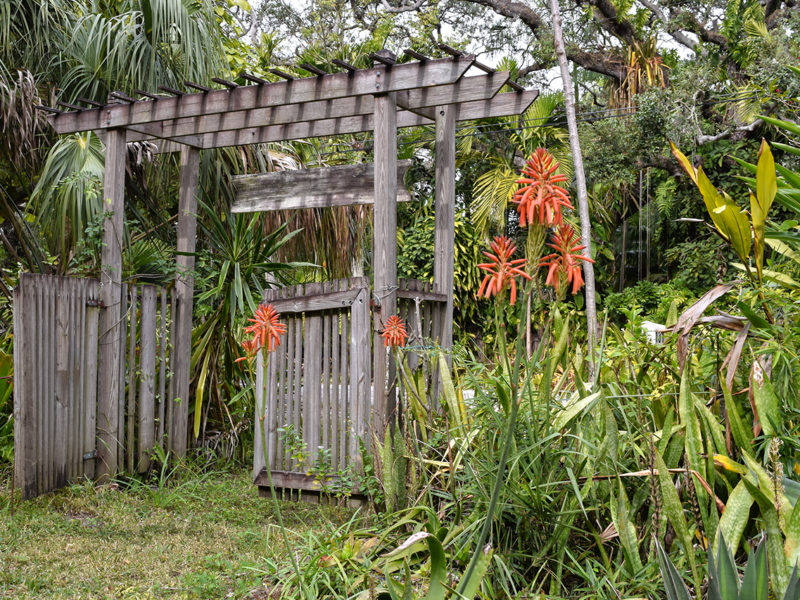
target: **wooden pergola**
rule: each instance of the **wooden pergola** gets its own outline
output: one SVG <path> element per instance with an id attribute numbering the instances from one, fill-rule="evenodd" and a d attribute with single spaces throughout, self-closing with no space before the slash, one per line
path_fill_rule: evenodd
<path id="1" fill-rule="evenodd" d="M 190 93 L 162 86 L 161 94 L 139 91 L 140 100 L 118 92 L 109 95 L 109 104 L 89 106 L 65 105 L 69 112 L 46 108 L 51 124 L 59 134 L 94 131 L 103 137 L 106 147 L 104 202 L 109 215 L 105 220 L 102 255 L 100 335 L 111 336 L 101 357 L 98 397 L 98 476 L 113 474 L 118 466 L 111 425 L 118 420 L 120 385 L 119 354 L 120 301 L 126 143 L 147 141 L 157 144 L 158 152 L 181 152 L 176 285 L 177 304 L 173 352 L 175 397 L 181 399 L 172 422 L 171 450 L 181 456 L 186 450 L 190 376 L 193 280 L 198 184 L 199 152 L 206 149 L 366 132 L 374 133 L 373 221 L 374 225 L 372 299 L 376 307 L 373 336 L 377 336 L 383 322 L 396 311 L 398 291 L 396 254 L 398 183 L 397 128 L 435 125 L 435 251 L 433 292 L 446 298 L 440 344 L 446 348 L 452 343 L 453 248 L 455 209 L 455 143 L 457 121 L 522 114 L 538 95 L 510 81 L 508 72 L 494 70 L 457 50 L 442 45 L 449 57 L 434 60 L 408 49 L 405 53 L 413 62 L 398 63 L 388 50 L 372 55 L 374 67 L 361 70 L 342 61 L 333 61 L 332 74 L 307 64 L 299 66 L 312 76 L 299 79 L 275 69 L 270 71 L 282 79 L 273 83 L 243 72 L 244 85 L 216 78 L 217 90 L 187 81 Z M 372 377 L 375 392 L 372 427 L 381 428 L 394 410 L 386 391 L 387 363 L 385 352 L 373 352 Z M 321 205 L 299 200 L 281 208 L 299 208 Z M 237 202 L 237 212 L 265 209 L 256 203 L 248 208 Z M 499 93 L 504 86 L 511 86 L 512 92 Z M 470 69 L 483 71 L 476 75 L 466 75 Z M 379 339 L 373 345 L 383 350 Z"/>

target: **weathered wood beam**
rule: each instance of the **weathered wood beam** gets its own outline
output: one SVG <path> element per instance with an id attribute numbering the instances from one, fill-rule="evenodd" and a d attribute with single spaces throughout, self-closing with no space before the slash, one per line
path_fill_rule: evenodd
<path id="1" fill-rule="evenodd" d="M 340 309 L 351 306 L 361 290 L 357 288 L 349 290 L 321 293 L 313 295 L 300 297 L 275 299 L 269 302 L 278 313 L 301 313 L 319 311 Z"/>
<path id="2" fill-rule="evenodd" d="M 103 192 L 104 230 L 101 257 L 101 300 L 103 305 L 99 321 L 99 368 L 97 426 L 97 477 L 100 482 L 107 482 L 118 470 L 120 432 L 119 427 L 119 402 L 121 391 L 120 363 L 122 359 L 121 336 L 121 294 L 125 172 L 127 152 L 124 129 L 111 129 L 106 136 L 105 171 Z"/>
<path id="3" fill-rule="evenodd" d="M 290 170 L 234 177 L 233 181 L 236 191 L 236 198 L 230 210 L 234 213 L 246 213 L 281 210 L 316 208 L 362 204 L 374 204 L 374 169 L 371 163 L 356 165 L 338 166 L 300 170 Z M 398 161 L 396 180 L 398 192 L 398 201 L 411 201 L 410 196 L 404 185 L 405 174 L 411 165 L 411 160 Z"/>
<path id="4" fill-rule="evenodd" d="M 186 453 L 188 430 L 188 411 L 190 399 L 190 372 L 192 341 L 192 318 L 194 282 L 192 274 L 194 267 L 199 186 L 199 150 L 186 147 L 181 151 L 180 168 L 180 184 L 178 214 L 177 267 L 175 283 L 176 307 L 174 318 L 175 335 L 173 364 L 174 400 L 170 405 L 171 413 L 171 429 L 169 439 L 170 448 L 176 456 L 181 457 Z"/>
<path id="5" fill-rule="evenodd" d="M 416 63 L 397 64 L 389 68 L 382 66 L 351 73 L 339 73 L 254 86 L 243 86 L 236 89 L 187 94 L 155 101 L 141 101 L 126 105 L 110 105 L 100 109 L 54 115 L 50 121 L 58 134 L 128 126 L 187 117 L 192 117 L 289 104 L 380 93 L 386 93 L 452 83 L 458 80 L 472 64 L 474 57 L 469 56 Z"/>
<path id="6" fill-rule="evenodd" d="M 373 228 L 373 292 L 379 304 L 374 320 L 373 414 L 372 419 L 373 432 L 380 440 L 385 427 L 394 420 L 395 403 L 392 389 L 387 390 L 387 384 L 391 379 L 391 360 L 380 336 L 382 330 L 389 317 L 396 314 L 397 269 L 396 259 L 397 233 L 397 213 L 396 209 L 397 187 L 397 112 L 396 99 L 393 94 L 375 96 L 374 131 L 374 189 Z"/>
<path id="7" fill-rule="evenodd" d="M 371 115 L 374 111 L 374 101 L 372 95 L 341 98 L 215 114 L 198 117 L 192 117 L 128 127 L 141 134 L 143 139 L 150 137 L 170 139 L 182 136 L 188 136 L 249 128 L 340 118 L 363 115 Z M 494 74 L 462 78 L 454 83 L 397 93 L 398 106 L 433 120 L 433 110 L 425 110 L 441 104 L 486 100 L 494 97 L 508 80 L 509 72 L 499 72 Z M 128 141 L 136 141 L 136 136 L 131 136 Z"/>
<path id="8" fill-rule="evenodd" d="M 358 116 L 253 128 L 204 134 L 200 137 L 203 148 L 212 148 L 330 136 L 372 131 L 374 127 L 374 119 L 372 115 Z M 456 121 L 498 117 L 520 114 L 526 110 L 538 95 L 538 91 L 527 91 L 520 93 L 515 92 L 499 94 L 490 100 L 470 102 L 454 105 L 455 117 Z M 427 118 L 405 111 L 401 111 L 396 114 L 397 127 L 414 127 L 430 124 Z M 173 141 L 180 143 L 182 138 L 176 137 Z"/>
<path id="9" fill-rule="evenodd" d="M 441 106 L 436 109 L 435 142 L 435 208 L 434 277 L 433 288 L 435 292 L 445 295 L 446 301 L 441 321 L 442 332 L 434 332 L 440 336 L 439 343 L 442 348 L 450 348 L 452 344 L 453 291 L 454 281 L 454 239 L 455 217 L 455 145 L 455 115 L 452 107 Z"/>

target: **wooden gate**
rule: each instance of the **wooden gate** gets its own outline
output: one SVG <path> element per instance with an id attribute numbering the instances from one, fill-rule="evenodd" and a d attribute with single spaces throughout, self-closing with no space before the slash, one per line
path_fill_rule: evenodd
<path id="1" fill-rule="evenodd" d="M 369 281 L 364 277 L 302 285 L 266 291 L 264 300 L 275 307 L 288 329 L 283 342 L 271 355 L 265 370 L 259 357 L 256 382 L 256 414 L 254 466 L 254 483 L 263 489 L 268 486 L 264 455 L 264 443 L 275 487 L 284 489 L 319 490 L 319 468 L 315 474 L 308 474 L 315 463 L 330 476 L 348 469 L 360 469 L 359 440 L 369 444 L 367 437 L 371 418 L 371 330 Z M 263 419 L 266 440 L 262 440 L 260 420 Z"/>
<path id="2" fill-rule="evenodd" d="M 16 477 L 25 499 L 62 487 L 71 482 L 94 477 L 98 443 L 97 432 L 98 357 L 107 341 L 99 338 L 100 286 L 98 280 L 30 274 L 21 274 L 19 285 L 14 291 L 14 352 L 15 374 L 14 396 Z M 147 471 L 155 444 L 163 442 L 171 413 L 170 358 L 169 346 L 170 316 L 175 309 L 165 289 L 147 285 L 123 285 L 120 298 L 123 317 L 120 340 L 124 351 L 119 367 L 123 385 L 118 399 L 119 419 L 113 427 L 119 455 L 125 457 L 128 472 Z"/>

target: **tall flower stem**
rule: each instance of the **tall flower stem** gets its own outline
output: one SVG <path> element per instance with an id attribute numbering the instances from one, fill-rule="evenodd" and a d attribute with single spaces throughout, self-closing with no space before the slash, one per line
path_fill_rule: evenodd
<path id="1" fill-rule="evenodd" d="M 305 596 L 299 564 L 295 553 L 290 550 L 289 542 L 280 507 L 280 502 L 278 499 L 272 477 L 267 450 L 266 439 L 266 433 L 264 424 L 265 416 L 265 408 L 267 385 L 266 377 L 264 377 L 261 392 L 262 404 L 258 408 L 258 413 L 257 418 L 260 428 L 265 469 L 278 522 L 286 550 L 290 553 L 292 560 L 292 565 L 297 579 L 297 583 L 301 597 Z M 265 375 L 268 369 L 269 353 L 265 347 L 262 351 L 263 363 L 262 368 Z M 307 600 L 312 600 L 310 596 Z"/>

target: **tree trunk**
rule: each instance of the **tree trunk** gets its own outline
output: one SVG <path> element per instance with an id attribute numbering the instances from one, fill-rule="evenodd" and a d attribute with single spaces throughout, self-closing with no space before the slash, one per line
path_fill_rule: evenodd
<path id="1" fill-rule="evenodd" d="M 591 227 L 585 176 L 576 118 L 575 100 L 563 36 L 560 11 L 558 0 L 550 0 L 555 48 L 562 77 L 570 145 L 574 167 L 578 200 L 578 210 L 580 219 L 582 244 L 585 246 L 584 255 L 591 258 Z M 593 263 L 582 260 L 584 269 L 589 366 L 592 373 L 594 369 L 594 348 L 597 331 L 597 315 Z"/>

